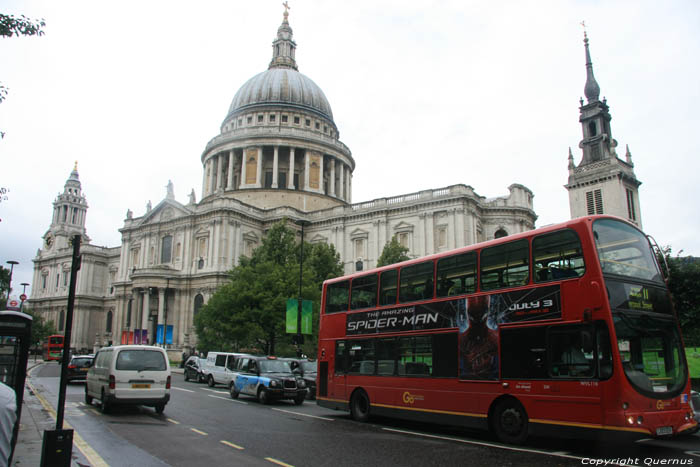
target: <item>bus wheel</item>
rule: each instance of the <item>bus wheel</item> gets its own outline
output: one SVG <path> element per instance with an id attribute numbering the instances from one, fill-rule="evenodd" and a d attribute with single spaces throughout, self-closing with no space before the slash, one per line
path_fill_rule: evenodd
<path id="1" fill-rule="evenodd" d="M 370 409 L 370 402 L 366 392 L 362 390 L 357 390 L 353 395 L 350 402 L 350 409 L 351 415 L 353 419 L 359 422 L 365 422 L 369 419 Z"/>
<path id="2" fill-rule="evenodd" d="M 492 417 L 492 426 L 495 433 L 500 441 L 509 444 L 522 444 L 526 439 L 528 435 L 528 425 L 529 423 L 527 414 L 523 406 L 517 400 L 508 399 L 499 403 L 494 410 Z"/>

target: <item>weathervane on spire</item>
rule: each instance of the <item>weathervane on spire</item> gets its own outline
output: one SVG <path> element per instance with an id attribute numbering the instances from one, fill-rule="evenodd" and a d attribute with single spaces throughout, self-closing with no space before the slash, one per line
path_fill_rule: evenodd
<path id="1" fill-rule="evenodd" d="M 580 23 L 583 28 L 584 32 L 584 38 L 587 38 L 587 36 L 585 20 Z"/>

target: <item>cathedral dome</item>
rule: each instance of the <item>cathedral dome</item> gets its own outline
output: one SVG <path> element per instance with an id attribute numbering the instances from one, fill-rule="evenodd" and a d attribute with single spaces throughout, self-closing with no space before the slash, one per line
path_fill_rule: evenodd
<path id="1" fill-rule="evenodd" d="M 332 111 L 329 102 L 320 87 L 309 78 L 290 67 L 271 67 L 271 68 L 255 76 L 249 80 L 238 90 L 230 106 L 226 120 L 255 106 L 265 105 L 290 106 L 315 113 L 324 118 L 333 121 Z"/>

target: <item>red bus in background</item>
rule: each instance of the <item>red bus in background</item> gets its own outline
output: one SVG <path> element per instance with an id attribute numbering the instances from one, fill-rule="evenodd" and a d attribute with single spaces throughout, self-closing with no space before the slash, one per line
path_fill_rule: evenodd
<path id="1" fill-rule="evenodd" d="M 689 401 L 691 388 L 683 344 L 671 299 L 649 240 L 637 227 L 621 219 L 608 216 L 592 216 L 339 278 L 324 281 L 319 336 L 318 405 L 349 411 L 354 419 L 364 422 L 371 414 L 489 429 L 504 443 L 523 443 L 529 434 L 596 435 L 668 436 L 692 431 L 696 426 Z"/>
<path id="2" fill-rule="evenodd" d="M 43 357 L 44 361 L 56 360 L 60 360 L 62 355 L 64 344 L 64 335 L 52 335 L 47 337 L 47 340 L 43 344 Z"/>

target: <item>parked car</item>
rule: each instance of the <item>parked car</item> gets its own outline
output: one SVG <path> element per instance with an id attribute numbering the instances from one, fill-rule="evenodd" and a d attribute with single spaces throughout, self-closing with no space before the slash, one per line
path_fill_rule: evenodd
<path id="1" fill-rule="evenodd" d="M 302 377 L 294 374 L 291 369 L 289 362 L 275 357 L 243 356 L 239 360 L 237 368 L 239 372 L 229 388 L 231 397 L 235 400 L 241 394 L 251 395 L 257 398 L 260 403 L 267 404 L 273 400 L 286 399 L 293 399 L 295 404 L 299 405 L 303 403 L 306 396 L 306 385 Z"/>
<path id="2" fill-rule="evenodd" d="M 235 376 L 235 364 L 236 358 L 248 354 L 227 352 L 209 352 L 206 361 L 206 379 L 209 386 L 213 387 L 217 384 L 221 384 L 228 387 Z"/>
<path id="3" fill-rule="evenodd" d="M 72 357 L 68 365 L 66 380 L 67 382 L 78 381 L 86 381 L 87 373 L 94 360 L 94 355 L 78 355 Z"/>
<path id="4" fill-rule="evenodd" d="M 171 371 L 168 358 L 165 350 L 159 347 L 143 345 L 123 345 L 103 348 L 96 354 L 93 365 L 88 369 L 85 390 L 85 403 L 91 406 L 93 399 L 99 399 L 101 409 L 105 414 L 113 405 L 142 405 L 154 407 L 157 413 L 162 414 L 170 398 L 171 378 Z"/>
<path id="5" fill-rule="evenodd" d="M 289 361 L 293 373 L 300 375 L 305 381 L 307 389 L 307 399 L 315 399 L 316 395 L 316 382 L 318 362 L 314 359 L 296 358 L 290 358 L 286 361 Z"/>
<path id="6" fill-rule="evenodd" d="M 200 358 L 196 356 L 190 356 L 186 361 L 184 365 L 184 380 L 187 381 L 192 380 L 198 382 L 206 382 L 207 377 L 202 371 L 206 363 L 206 359 Z"/>
<path id="7" fill-rule="evenodd" d="M 700 393 L 696 391 L 691 391 L 690 404 L 693 409 L 694 413 L 694 418 L 699 424 L 697 429 L 696 427 L 696 432 L 700 430 Z"/>

